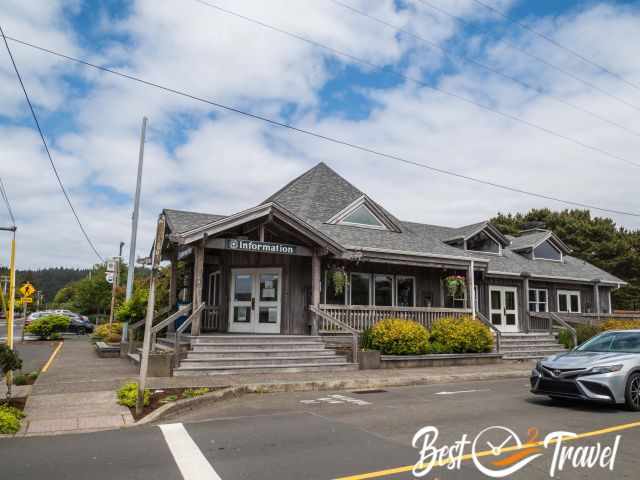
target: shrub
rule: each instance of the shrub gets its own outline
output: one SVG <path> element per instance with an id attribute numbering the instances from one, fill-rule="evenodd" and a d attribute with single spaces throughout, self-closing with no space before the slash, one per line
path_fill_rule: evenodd
<path id="1" fill-rule="evenodd" d="M 560 331 L 558 335 L 558 342 L 563 345 L 566 349 L 571 349 L 575 347 L 572 334 L 571 331 L 565 328 Z"/>
<path id="2" fill-rule="evenodd" d="M 362 349 L 367 350 L 371 350 L 373 349 L 372 344 L 371 327 L 364 329 L 360 336 L 360 345 Z"/>
<path id="3" fill-rule="evenodd" d="M 7 388 L 7 398 L 11 397 L 12 388 L 9 373 L 18 370 L 22 367 L 22 361 L 17 353 L 11 349 L 5 343 L 0 343 L 0 374 L 5 377 Z"/>
<path id="4" fill-rule="evenodd" d="M 445 353 L 474 353 L 491 352 L 493 344 L 493 337 L 489 328 L 479 321 L 470 317 L 462 317 L 458 318 L 446 317 L 438 320 L 434 322 L 431 332 L 431 339 L 433 343 L 438 343 L 445 347 Z"/>
<path id="5" fill-rule="evenodd" d="M 37 336 L 41 339 L 53 339 L 59 336 L 60 332 L 64 332 L 68 328 L 70 321 L 68 318 L 62 315 L 48 315 L 34 320 L 31 324 L 26 327 L 26 331 Z"/>
<path id="6" fill-rule="evenodd" d="M 14 434 L 18 432 L 20 428 L 21 424 L 21 419 L 24 418 L 24 414 L 19 410 L 13 407 L 5 405 L 0 405 L 0 434 Z"/>
<path id="7" fill-rule="evenodd" d="M 183 397 L 187 398 L 191 398 L 203 395 L 209 392 L 211 390 L 207 387 L 201 387 L 203 388 L 198 388 L 188 389 L 184 390 L 183 395 Z"/>
<path id="8" fill-rule="evenodd" d="M 122 386 L 117 392 L 118 403 L 131 408 L 135 407 L 136 403 L 137 396 L 138 384 L 134 382 L 129 382 Z M 144 406 L 148 406 L 150 402 L 151 394 L 150 390 L 145 389 L 143 397 L 144 397 Z"/>
<path id="9" fill-rule="evenodd" d="M 372 327 L 370 333 L 370 349 L 380 350 L 382 354 L 393 355 L 403 355 L 422 354 L 429 351 L 429 332 L 421 325 L 413 321 L 402 319 L 386 319 L 379 322 Z"/>
<path id="10" fill-rule="evenodd" d="M 28 382 L 28 378 L 26 374 L 17 374 L 16 376 L 15 374 L 13 381 L 14 385 L 20 386 L 27 385 Z"/>
<path id="11" fill-rule="evenodd" d="M 602 328 L 597 326 L 587 325 L 578 325 L 576 328 L 576 333 L 579 346 L 580 345 L 595 336 L 602 332 Z"/>
<path id="12" fill-rule="evenodd" d="M 640 321 L 634 320 L 622 319 L 618 319 L 610 318 L 601 325 L 601 329 L 604 331 L 609 330 L 623 330 L 640 329 Z"/>
<path id="13" fill-rule="evenodd" d="M 116 333 L 112 333 L 105 337 L 104 340 L 107 343 L 120 343 L 121 341 L 121 335 Z"/>
<path id="14" fill-rule="evenodd" d="M 116 336 L 120 337 L 122 333 L 122 329 L 123 327 L 121 323 L 115 322 L 110 324 L 108 323 L 102 324 L 96 327 L 91 337 L 98 340 L 104 340 L 111 336 Z M 119 342 L 120 338 L 116 341 Z"/>

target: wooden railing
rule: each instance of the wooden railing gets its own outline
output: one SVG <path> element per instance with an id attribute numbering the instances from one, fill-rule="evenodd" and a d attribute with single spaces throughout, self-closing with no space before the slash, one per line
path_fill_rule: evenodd
<path id="1" fill-rule="evenodd" d="M 388 318 L 401 318 L 413 320 L 430 329 L 434 321 L 440 318 L 468 316 L 472 313 L 471 309 L 434 308 L 430 307 L 390 307 L 341 305 L 321 304 L 319 309 L 338 321 L 359 332 L 363 331 L 381 320 Z M 340 333 L 334 321 L 333 323 L 320 316 L 318 326 L 319 333 Z"/>
<path id="2" fill-rule="evenodd" d="M 476 311 L 476 317 L 483 323 L 492 330 L 495 336 L 496 341 L 495 345 L 495 349 L 496 353 L 500 353 L 501 349 L 502 338 L 502 334 L 500 330 L 483 314 L 479 311 Z"/>
<path id="3" fill-rule="evenodd" d="M 359 331 L 343 322 L 322 309 L 310 304 L 309 309 L 314 316 L 313 323 L 312 332 L 314 335 L 318 333 L 320 323 L 331 327 L 331 333 L 340 333 L 351 334 L 352 338 L 352 351 L 353 363 L 358 363 L 358 352 L 360 347 L 359 342 Z"/>
<path id="4" fill-rule="evenodd" d="M 129 345 L 128 353 L 133 353 L 137 345 L 136 338 L 136 333 L 138 329 L 144 327 L 146 321 L 145 317 L 137 322 L 131 323 L 127 325 L 127 333 L 126 340 L 128 341 Z M 156 313 L 156 314 L 153 320 L 154 324 L 158 322 L 160 318 L 167 314 L 171 311 L 171 307 L 166 307 L 166 308 Z"/>
<path id="5" fill-rule="evenodd" d="M 174 345 L 174 368 L 176 368 L 180 365 L 181 343 L 182 336 L 186 329 L 191 326 L 193 320 L 196 316 L 200 314 L 205 307 L 205 303 L 201 303 L 198 307 L 194 309 L 190 316 L 175 330 L 174 337 L 175 342 Z"/>
<path id="6" fill-rule="evenodd" d="M 220 308 L 219 306 L 204 306 L 203 330 L 210 331 L 218 331 L 218 332 L 223 330 L 222 318 Z"/>
<path id="7" fill-rule="evenodd" d="M 546 331 L 552 334 L 555 326 L 558 325 L 562 328 L 568 330 L 572 336 L 574 346 L 577 346 L 577 333 L 575 328 L 563 318 L 564 314 L 560 314 L 555 312 L 529 312 L 529 331 Z"/>

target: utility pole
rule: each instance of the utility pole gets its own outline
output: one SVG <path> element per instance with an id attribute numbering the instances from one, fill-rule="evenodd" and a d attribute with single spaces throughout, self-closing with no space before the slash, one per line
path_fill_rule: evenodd
<path id="1" fill-rule="evenodd" d="M 126 292 L 126 300 L 129 300 L 132 294 L 133 289 L 135 262 L 135 257 L 139 211 L 143 167 L 144 149 L 146 130 L 148 120 L 147 117 L 143 117 L 142 122 L 142 126 L 140 142 L 138 167 L 137 174 L 137 181 L 134 202 L 134 208 L 132 218 L 132 226 L 129 253 L 129 258 L 127 279 Z"/>
<path id="2" fill-rule="evenodd" d="M 155 284 L 162 251 L 162 246 L 165 233 L 165 220 L 164 215 L 161 215 L 158 222 L 151 263 L 151 271 L 147 309 L 145 321 L 145 325 L 142 351 L 140 365 L 140 376 L 138 384 L 138 389 L 136 401 L 136 411 L 137 415 L 141 415 L 144 405 L 144 393 L 148 368 L 149 355 L 151 350 L 151 331 L 153 323 L 155 304 Z"/>
<path id="3" fill-rule="evenodd" d="M 14 319 L 15 297 L 15 264 L 16 242 L 16 232 L 17 228 L 15 225 L 11 227 L 0 227 L 0 230 L 12 232 L 10 259 L 9 286 L 9 292 L 7 322 L 7 345 L 12 351 L 14 347 Z M 8 380 L 8 385 L 12 385 L 12 372 L 7 372 Z"/>

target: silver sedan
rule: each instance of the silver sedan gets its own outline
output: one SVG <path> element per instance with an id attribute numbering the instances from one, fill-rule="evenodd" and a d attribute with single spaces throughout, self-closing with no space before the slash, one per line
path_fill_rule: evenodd
<path id="1" fill-rule="evenodd" d="M 631 410 L 640 411 L 640 330 L 606 331 L 594 337 L 570 352 L 551 356 L 537 363 L 531 374 L 531 391 L 535 394 L 547 395 L 553 398 L 569 398 L 616 404 L 624 404 Z"/>

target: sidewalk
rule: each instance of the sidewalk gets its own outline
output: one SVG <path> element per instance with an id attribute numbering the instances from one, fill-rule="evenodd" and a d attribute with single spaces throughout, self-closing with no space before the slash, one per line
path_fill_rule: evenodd
<path id="1" fill-rule="evenodd" d="M 20 435 L 54 434 L 117 428 L 134 423 L 128 408 L 118 405 L 116 399 L 115 390 L 128 379 L 134 379 L 138 370 L 125 359 L 101 359 L 95 354 L 94 347 L 85 337 L 67 338 L 47 372 L 42 373 L 34 385 L 25 407 L 26 416 Z"/>
<path id="2" fill-rule="evenodd" d="M 65 433 L 114 429 L 132 425 L 134 421 L 128 408 L 118 405 L 115 391 L 126 381 L 137 381 L 138 368 L 127 360 L 118 358 L 99 358 L 94 351 L 94 346 L 84 337 L 67 339 L 47 372 L 42 373 L 33 387 L 25 408 L 26 417 L 20 435 L 51 435 Z M 224 391 L 247 393 L 261 393 L 293 391 L 359 389 L 451 383 L 469 381 L 526 378 L 529 374 L 533 363 L 505 362 L 497 365 L 487 365 L 332 372 L 228 375 L 189 377 L 148 378 L 148 388 L 153 389 L 200 387 L 209 387 L 220 392 L 220 398 L 225 398 Z M 194 402 L 215 401 L 215 394 L 209 399 L 202 397 Z M 175 405 L 170 408 L 175 412 L 181 406 Z"/>

